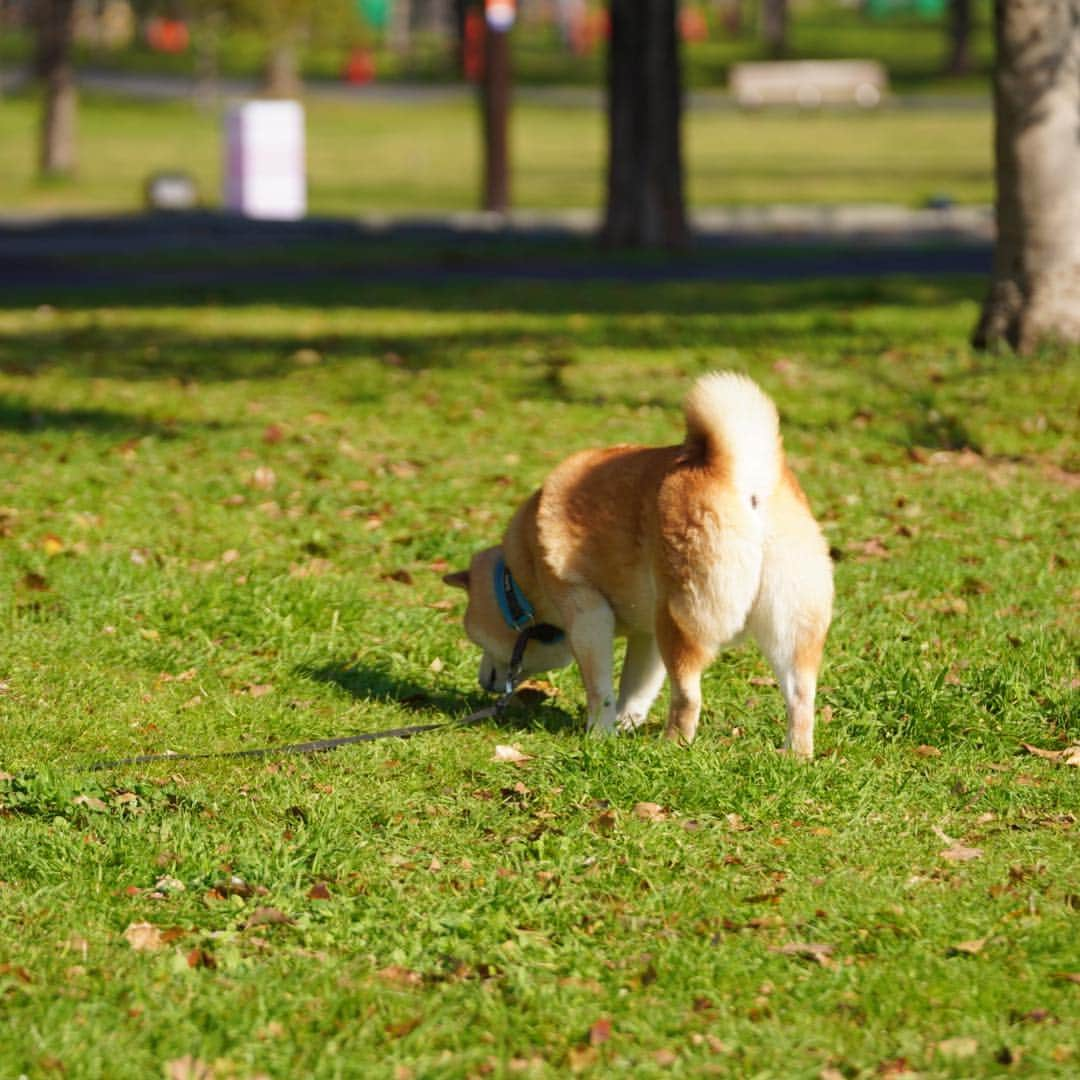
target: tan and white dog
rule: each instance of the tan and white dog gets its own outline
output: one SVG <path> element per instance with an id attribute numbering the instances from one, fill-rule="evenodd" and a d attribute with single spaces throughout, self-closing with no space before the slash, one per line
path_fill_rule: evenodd
<path id="1" fill-rule="evenodd" d="M 700 675 L 722 647 L 748 632 L 755 637 L 774 670 L 788 707 L 787 747 L 801 758 L 812 758 L 816 683 L 832 609 L 832 568 L 826 544 L 795 477 L 785 463 L 775 405 L 751 379 L 735 373 L 715 373 L 697 380 L 684 403 L 686 438 L 681 445 L 657 448 L 626 445 L 580 452 L 563 461 L 516 511 L 500 545 L 476 553 L 468 570 L 446 575 L 445 582 L 468 590 L 465 632 L 484 650 L 478 678 L 486 689 L 502 688 L 522 627 L 542 624 L 549 632 L 526 645 L 521 670 L 525 675 L 578 662 L 586 689 L 589 732 L 601 734 L 634 729 L 643 724 L 667 674 L 672 682 L 666 736 L 688 744 L 695 737 L 701 706 Z M 613 689 L 613 639 L 620 634 L 629 639 L 617 699 Z"/>

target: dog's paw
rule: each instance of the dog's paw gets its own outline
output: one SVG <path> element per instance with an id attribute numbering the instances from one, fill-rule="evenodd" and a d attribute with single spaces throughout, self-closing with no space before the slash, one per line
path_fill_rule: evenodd
<path id="1" fill-rule="evenodd" d="M 616 730 L 622 734 L 635 734 L 647 722 L 647 714 L 645 715 L 634 713 L 622 713 L 617 717 L 616 724 Z"/>

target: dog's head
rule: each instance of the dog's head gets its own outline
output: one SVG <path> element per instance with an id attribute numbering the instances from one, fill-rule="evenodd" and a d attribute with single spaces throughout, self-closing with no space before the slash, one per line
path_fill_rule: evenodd
<path id="1" fill-rule="evenodd" d="M 509 625 L 503 614 L 496 591 L 496 566 L 502 556 L 502 548 L 497 546 L 480 551 L 472 559 L 468 569 L 446 575 L 443 579 L 446 584 L 467 590 L 468 600 L 464 621 L 466 635 L 483 650 L 478 675 L 479 683 L 485 690 L 501 692 L 505 686 L 512 655 L 520 632 Z M 573 658 L 564 635 L 557 640 L 548 642 L 533 639 L 528 642 L 522 661 L 521 675 L 529 675 L 569 665 Z"/>

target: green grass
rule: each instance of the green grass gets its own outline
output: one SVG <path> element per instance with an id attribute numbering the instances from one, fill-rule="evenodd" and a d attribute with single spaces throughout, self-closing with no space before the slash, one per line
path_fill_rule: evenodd
<path id="1" fill-rule="evenodd" d="M 918 205 L 941 193 L 965 204 L 992 201 L 991 119 L 988 111 L 884 111 L 870 115 L 770 113 L 751 115 L 731 111 L 691 110 L 684 123 L 689 200 L 693 208 L 728 204 L 884 202 Z M 312 100 L 307 105 L 310 206 L 315 213 L 358 214 L 374 211 L 416 212 L 476 208 L 479 196 L 479 117 L 472 102 L 346 104 Z M 0 99 L 0 142 L 11 149 L 0 177 L 0 205 L 6 211 L 127 211 L 141 206 L 144 181 L 154 170 L 183 168 L 195 176 L 207 205 L 219 203 L 221 154 L 220 117 L 185 104 L 143 104 L 86 96 L 80 111 L 80 167 L 72 182 L 41 184 L 35 178 L 36 103 L 24 98 Z M 603 116 L 599 110 L 518 105 L 513 118 L 513 203 L 520 208 L 598 207 L 603 197 L 605 154 Z"/>
<path id="2" fill-rule="evenodd" d="M 1077 771 L 1021 753 L 1023 741 L 1052 749 L 1080 741 L 1074 668 L 1078 358 L 979 357 L 967 348 L 980 281 L 896 281 L 784 285 L 504 285 L 220 294 L 181 305 L 169 294 L 53 294 L 49 307 L 8 300 L 0 311 L 0 764 L 0 1058 L 10 1076 L 149 1077 L 189 1054 L 225 1077 L 728 1075 L 757 1077 L 1073 1075 L 1079 1055 Z M 837 612 L 823 673 L 817 761 L 804 767 L 777 755 L 783 705 L 756 650 L 727 653 L 709 672 L 701 737 L 689 752 L 648 735 L 599 743 L 584 739 L 580 680 L 567 670 L 497 725 L 354 748 L 321 758 L 173 763 L 86 774 L 90 761 L 152 750 L 227 750 L 462 716 L 481 703 L 471 648 L 440 574 L 498 535 L 513 508 L 564 453 L 587 445 L 680 438 L 678 401 L 695 374 L 718 366 L 751 372 L 779 402 L 789 453 L 837 555 Z M 137 952 L 124 931 L 144 922 L 163 935 Z M 521 768 L 492 760 L 497 743 L 532 755 Z M 808 943 L 832 947 L 821 962 L 776 950 Z M 982 855 L 957 862 L 945 834 Z M 661 821 L 638 816 L 637 803 L 659 804 Z"/>

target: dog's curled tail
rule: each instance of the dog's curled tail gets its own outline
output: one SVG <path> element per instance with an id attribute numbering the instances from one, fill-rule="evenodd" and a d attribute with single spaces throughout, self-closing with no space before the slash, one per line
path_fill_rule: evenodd
<path id="1" fill-rule="evenodd" d="M 778 415 L 774 403 L 755 382 L 745 375 L 731 372 L 716 372 L 702 377 L 694 384 L 683 405 L 687 429 L 685 444 L 688 459 L 703 465 L 711 471 L 725 475 L 739 492 L 749 497 L 767 497 L 779 483 L 782 455 Z"/>

